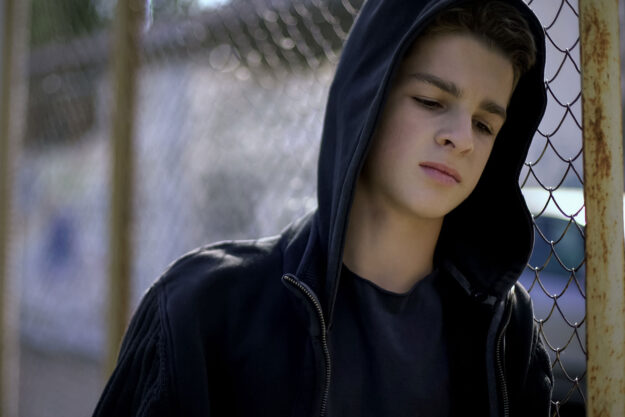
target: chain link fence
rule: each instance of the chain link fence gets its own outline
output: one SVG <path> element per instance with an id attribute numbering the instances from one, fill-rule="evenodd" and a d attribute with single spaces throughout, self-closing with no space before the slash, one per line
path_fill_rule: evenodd
<path id="1" fill-rule="evenodd" d="M 547 53 L 545 80 L 548 102 L 546 113 L 534 139 L 520 180 L 525 197 L 534 218 L 535 238 L 533 253 L 521 280 L 531 295 L 535 311 L 535 320 L 539 324 L 541 336 L 550 355 L 555 379 L 552 410 L 554 415 L 568 415 L 567 411 L 575 406 L 577 413 L 585 404 L 586 345 L 585 332 L 585 283 L 583 173 L 581 111 L 581 97 L 579 17 L 577 1 L 564 0 L 552 1 L 533 0 L 529 4 L 541 20 L 545 29 Z"/>
<path id="2" fill-rule="evenodd" d="M 278 233 L 289 221 L 315 207 L 316 163 L 326 95 L 342 44 L 363 0 L 153 0 L 143 44 L 135 122 L 136 179 L 134 203 L 133 305 L 173 259 L 199 245 L 223 239 L 249 238 Z M 101 370 L 105 352 L 110 180 L 111 66 L 109 58 L 113 1 L 91 1 L 86 11 L 51 22 L 53 13 L 39 1 L 33 0 L 27 128 L 17 166 L 15 223 L 22 230 L 13 243 L 12 279 L 21 280 L 21 359 L 20 416 L 81 416 L 90 414 L 106 380 Z M 577 2 L 564 0 L 527 0 L 546 27 L 548 53 L 546 79 L 549 103 L 546 115 L 535 138 L 520 181 L 536 222 L 534 255 L 521 279 L 533 298 L 537 318 L 556 376 L 553 415 L 575 415 L 574 405 L 583 410 L 585 383 L 584 229 L 579 48 Z M 85 19 L 70 35 L 56 26 L 69 19 Z M 65 0 L 53 14 L 69 14 L 73 0 Z"/>

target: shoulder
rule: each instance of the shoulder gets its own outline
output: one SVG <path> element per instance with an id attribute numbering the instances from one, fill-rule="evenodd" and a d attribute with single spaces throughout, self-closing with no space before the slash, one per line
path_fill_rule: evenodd
<path id="1" fill-rule="evenodd" d="M 234 291 L 240 298 L 247 293 L 260 291 L 281 286 L 281 277 L 290 264 L 298 264 L 302 257 L 310 225 L 310 216 L 306 216 L 290 224 L 278 235 L 255 239 L 222 241 L 197 248 L 174 261 L 154 284 L 154 289 L 170 298 L 183 297 L 187 303 L 199 299 L 203 302 L 214 296 L 226 297 Z"/>
<path id="2" fill-rule="evenodd" d="M 506 366 L 512 380 L 510 382 L 517 401 L 517 408 L 524 411 L 518 415 L 549 415 L 553 379 L 550 360 L 540 336 L 540 328 L 534 319 L 531 297 L 522 285 L 518 283 L 511 290 L 508 297 L 509 307 L 511 311 L 510 321 L 506 334 L 506 347 L 507 353 Z"/>
<path id="3" fill-rule="evenodd" d="M 224 351 L 241 349 L 243 338 L 286 315 L 285 308 L 292 302 L 281 280 L 285 240 L 284 235 L 248 241 L 224 241 L 199 248 L 174 261 L 147 292 L 135 312 L 124 339 L 117 367 L 102 396 L 95 416 L 120 415 L 163 415 L 178 407 L 198 409 L 197 415 L 205 415 L 208 409 L 206 402 L 191 403 L 180 399 L 189 398 L 202 398 L 208 390 L 207 370 L 217 371 L 219 358 L 225 357 Z M 260 345 L 258 337 L 246 346 L 256 348 Z M 194 413 L 176 412 L 181 415 L 189 415 Z"/>
<path id="4" fill-rule="evenodd" d="M 278 244 L 282 236 L 278 235 L 259 239 L 249 240 L 236 240 L 222 241 L 200 247 L 184 255 L 172 263 L 161 277 L 160 281 L 170 281 L 179 277 L 182 273 L 208 271 L 223 271 L 256 266 L 259 262 L 268 261 L 273 256 L 280 255 Z"/>
<path id="5" fill-rule="evenodd" d="M 508 306 L 511 310 L 510 315 L 510 328 L 521 335 L 519 335 L 521 339 L 530 340 L 534 329 L 533 308 L 531 298 L 528 292 L 518 281 L 509 291 L 507 300 Z"/>
<path id="6" fill-rule="evenodd" d="M 167 349 L 173 352 L 180 350 L 187 351 L 192 344 L 207 351 L 226 345 L 237 336 L 251 329 L 264 327 L 291 312 L 295 301 L 282 281 L 286 258 L 301 258 L 301 252 L 290 250 L 289 246 L 295 238 L 291 234 L 283 232 L 279 235 L 259 239 L 222 241 L 195 249 L 172 263 L 150 289 L 143 300 L 157 304 L 154 311 L 160 318 L 162 332 L 167 343 Z M 220 345 L 213 344 L 214 340 L 221 340 Z M 288 227 L 285 232 L 291 232 L 294 227 Z"/>
<path id="7" fill-rule="evenodd" d="M 526 314 L 532 313 L 532 305 L 531 298 L 529 294 L 522 284 L 516 282 L 509 292 L 508 297 L 512 303 L 514 308 L 520 310 Z"/>
<path id="8" fill-rule="evenodd" d="M 280 291 L 282 270 L 282 251 L 280 247 L 280 235 L 267 238 L 252 240 L 223 241 L 195 249 L 172 263 L 155 283 L 149 291 L 154 293 L 161 307 L 160 312 L 168 322 L 173 322 L 175 327 L 179 321 L 206 322 L 207 318 L 218 313 L 226 314 L 226 310 L 256 294 Z"/>
<path id="9" fill-rule="evenodd" d="M 279 246 L 280 236 L 275 236 L 254 240 L 223 241 L 198 248 L 184 255 L 172 263 L 153 286 L 168 292 L 189 290 L 194 292 L 213 287 L 226 286 L 233 286 L 252 283 L 274 272 L 279 274 L 282 256 L 282 252 Z"/>
<path id="10" fill-rule="evenodd" d="M 513 286 L 508 294 L 508 306 L 510 318 L 507 326 L 505 335 L 507 356 L 510 363 L 510 367 L 513 372 L 521 381 L 525 380 L 527 374 L 530 368 L 533 364 L 534 357 L 539 346 L 539 338 L 538 327 L 534 320 L 534 316 L 531 299 L 528 293 L 520 283 Z"/>

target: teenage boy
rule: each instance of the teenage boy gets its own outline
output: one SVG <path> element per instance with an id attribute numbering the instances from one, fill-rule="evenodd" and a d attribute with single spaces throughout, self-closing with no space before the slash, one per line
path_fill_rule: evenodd
<path id="1" fill-rule="evenodd" d="M 467 416 L 549 416 L 552 379 L 549 359 L 539 339 L 527 293 L 516 281 L 532 251 L 532 222 L 518 185 L 518 175 L 546 104 L 543 81 L 544 39 L 541 25 L 522 1 L 434 1 L 370 0 L 365 3 L 345 45 L 328 100 L 319 160 L 318 208 L 276 236 L 254 241 L 228 241 L 201 248 L 175 262 L 146 294 L 129 327 L 116 368 L 96 408 L 95 416 Z"/>

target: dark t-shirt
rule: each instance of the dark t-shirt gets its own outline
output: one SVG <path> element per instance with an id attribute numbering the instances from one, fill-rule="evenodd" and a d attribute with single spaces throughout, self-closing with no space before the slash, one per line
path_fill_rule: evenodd
<path id="1" fill-rule="evenodd" d="M 332 357 L 332 379 L 329 398 L 329 416 L 428 416 L 450 416 L 450 390 L 449 363 L 445 335 L 441 295 L 437 285 L 438 271 L 434 272 L 420 281 L 407 293 L 398 294 L 383 289 L 343 267 L 330 338 L 330 346 Z"/>

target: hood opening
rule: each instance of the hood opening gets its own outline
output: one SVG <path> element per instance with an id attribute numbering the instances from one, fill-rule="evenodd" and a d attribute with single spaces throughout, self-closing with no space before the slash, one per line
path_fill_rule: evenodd
<path id="1" fill-rule="evenodd" d="M 327 262 L 321 298 L 331 324 L 331 313 L 337 289 L 348 217 L 357 178 L 363 165 L 393 77 L 406 52 L 436 14 L 442 9 L 466 1 L 451 1 L 407 2 L 403 0 L 368 0 L 362 8 L 346 41 L 330 92 L 326 109 L 318 167 L 318 211 L 316 220 L 319 248 Z M 508 117 L 498 136 L 482 177 L 473 193 L 445 218 L 435 257 L 449 259 L 464 274 L 472 284 L 493 295 L 500 296 L 508 290 L 525 266 L 533 245 L 532 222 L 518 185 L 518 177 L 531 141 L 546 106 L 543 75 L 545 52 L 543 28 L 539 21 L 521 0 L 507 1 L 521 11 L 529 24 L 537 44 L 536 65 L 521 77 L 511 98 L 508 108 Z"/>

